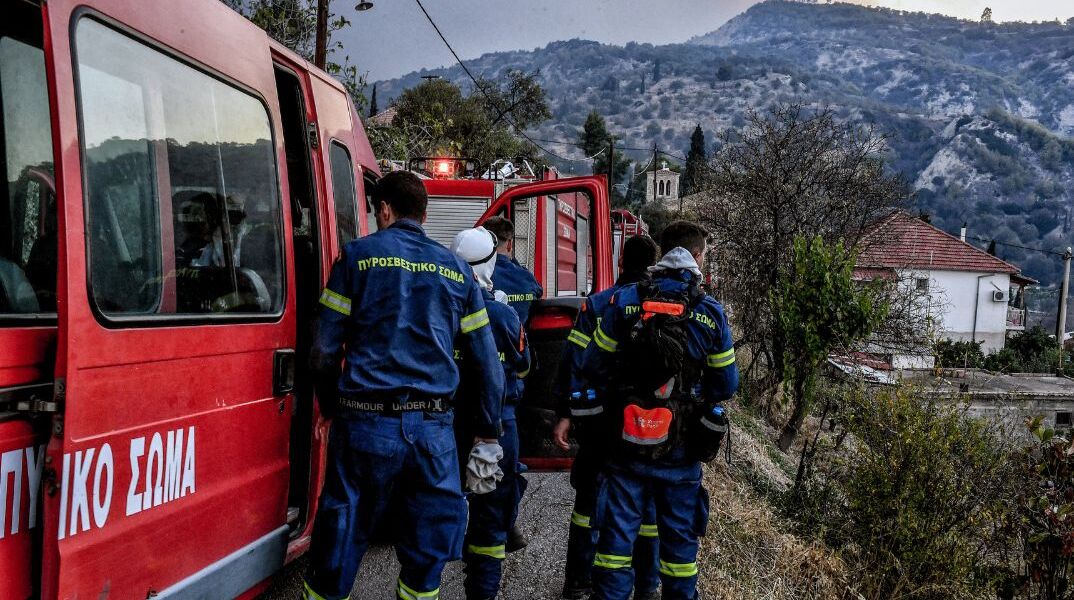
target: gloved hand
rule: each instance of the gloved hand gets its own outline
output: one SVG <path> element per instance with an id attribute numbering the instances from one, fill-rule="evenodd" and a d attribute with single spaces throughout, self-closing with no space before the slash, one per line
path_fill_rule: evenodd
<path id="1" fill-rule="evenodd" d="M 504 304 L 509 304 L 507 299 L 508 297 L 506 293 L 500 290 L 494 290 L 493 293 L 495 300 Z"/>
<path id="2" fill-rule="evenodd" d="M 503 458 L 503 450 L 498 443 L 493 443 L 478 441 L 471 450 L 466 468 L 466 476 L 467 488 L 477 495 L 491 492 L 496 489 L 496 485 L 503 478 L 504 474 L 498 462 Z"/>

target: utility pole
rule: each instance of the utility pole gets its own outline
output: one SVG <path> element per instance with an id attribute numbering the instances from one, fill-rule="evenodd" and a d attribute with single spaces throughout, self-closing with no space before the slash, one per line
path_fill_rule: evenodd
<path id="1" fill-rule="evenodd" d="M 656 145 L 654 144 L 652 161 L 650 165 L 652 171 L 653 177 L 652 187 L 653 191 L 653 203 L 655 206 L 657 199 L 657 177 L 658 170 L 656 166 L 659 155 L 659 151 Z"/>
<path id="2" fill-rule="evenodd" d="M 1063 281 L 1059 296 L 1059 306 L 1057 324 L 1057 339 L 1059 348 L 1058 369 L 1058 374 L 1062 374 L 1063 370 L 1063 364 L 1064 340 L 1066 323 L 1067 307 L 1067 300 L 1069 291 L 1070 271 L 1072 255 L 1072 248 L 1068 246 L 1063 256 L 1064 264 L 1064 274 Z"/>
<path id="3" fill-rule="evenodd" d="M 614 184 L 614 165 L 615 161 L 614 154 L 614 137 L 610 137 L 609 141 L 608 164 L 607 172 L 608 184 L 609 201 L 610 203 Z"/>
<path id="4" fill-rule="evenodd" d="M 314 64 L 323 70 L 326 66 L 327 56 L 328 21 L 329 9 L 329 0 L 318 0 L 317 6 L 316 25 L 315 51 Z"/>

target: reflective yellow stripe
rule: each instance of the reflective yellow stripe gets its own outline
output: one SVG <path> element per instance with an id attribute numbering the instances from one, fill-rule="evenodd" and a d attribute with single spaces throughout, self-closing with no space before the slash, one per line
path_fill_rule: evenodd
<path id="1" fill-rule="evenodd" d="M 469 553 L 488 556 L 497 559 L 506 559 L 506 554 L 505 545 L 491 546 L 485 547 L 472 545 L 468 545 L 467 549 Z"/>
<path id="2" fill-rule="evenodd" d="M 599 348 L 608 352 L 616 352 L 618 342 L 605 333 L 602 328 L 598 328 L 595 333 L 595 341 Z"/>
<path id="3" fill-rule="evenodd" d="M 735 362 L 735 351 L 733 348 L 724 352 L 707 355 L 707 366 L 715 368 L 720 368 L 728 366 Z"/>
<path id="4" fill-rule="evenodd" d="M 527 368 L 527 369 L 523 371 L 518 373 L 517 376 L 520 379 L 527 377 L 530 371 L 530 368 Z"/>
<path id="5" fill-rule="evenodd" d="M 589 516 L 581 514 L 575 511 L 571 515 L 571 523 L 577 526 L 585 528 L 591 528 L 591 520 Z"/>
<path id="6" fill-rule="evenodd" d="M 697 562 L 685 563 L 670 563 L 660 560 L 660 572 L 668 576 L 684 578 L 696 576 L 698 572 Z"/>
<path id="7" fill-rule="evenodd" d="M 486 309 L 482 309 L 474 313 L 463 318 L 460 323 L 461 331 L 463 333 L 469 333 L 489 324 L 489 318 Z"/>
<path id="8" fill-rule="evenodd" d="M 325 306 L 346 316 L 350 316 L 352 308 L 351 300 L 344 296 L 326 288 L 324 289 L 320 298 L 320 303 Z"/>
<path id="9" fill-rule="evenodd" d="M 303 583 L 304 593 L 303 600 L 326 600 L 326 598 L 322 596 L 312 589 L 308 583 L 304 581 Z M 343 599 L 344 600 L 348 600 L 349 596 Z"/>
<path id="10" fill-rule="evenodd" d="M 639 535 L 646 537 L 658 537 L 658 532 L 657 525 L 653 524 L 641 524 L 639 531 Z"/>
<path id="11" fill-rule="evenodd" d="M 429 592 L 419 592 L 409 587 L 400 580 L 399 579 L 397 590 L 398 597 L 404 600 L 425 600 L 429 599 L 436 600 L 439 596 L 439 587 Z"/>
<path id="12" fill-rule="evenodd" d="M 591 341 L 591 337 L 576 329 L 572 329 L 568 336 L 568 340 L 583 349 L 587 348 Z"/>
<path id="13" fill-rule="evenodd" d="M 594 560 L 594 566 L 609 569 L 614 569 L 629 568 L 632 564 L 632 560 L 631 556 L 624 556 L 608 555 L 597 553 Z"/>

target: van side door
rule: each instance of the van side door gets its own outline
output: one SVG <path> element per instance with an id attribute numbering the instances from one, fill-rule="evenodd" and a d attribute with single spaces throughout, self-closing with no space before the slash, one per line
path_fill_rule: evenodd
<path id="1" fill-rule="evenodd" d="M 52 427 L 43 482 L 45 520 L 42 597 L 234 597 L 264 579 L 282 564 L 287 541 L 288 443 L 295 334 L 289 212 L 284 206 L 286 176 L 268 37 L 216 0 L 146 3 L 117 0 L 50 0 L 47 4 L 51 86 L 59 161 L 56 169 L 59 204 L 58 344 Z"/>

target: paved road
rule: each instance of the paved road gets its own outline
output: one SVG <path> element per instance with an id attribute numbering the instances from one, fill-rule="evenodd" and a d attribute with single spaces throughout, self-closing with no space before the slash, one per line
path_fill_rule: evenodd
<path id="1" fill-rule="evenodd" d="M 505 574 L 499 600 L 557 600 L 562 587 L 567 535 L 573 495 L 566 473 L 527 475 L 531 483 L 522 503 L 519 524 L 531 542 L 524 550 L 511 554 L 505 564 Z M 398 564 L 390 547 L 374 547 L 364 559 L 350 600 L 393 600 Z M 305 562 L 299 561 L 283 571 L 272 589 L 263 596 L 262 600 L 291 600 L 300 597 L 301 577 Z M 441 591 L 441 600 L 464 600 L 462 563 L 450 564 L 444 574 Z"/>

